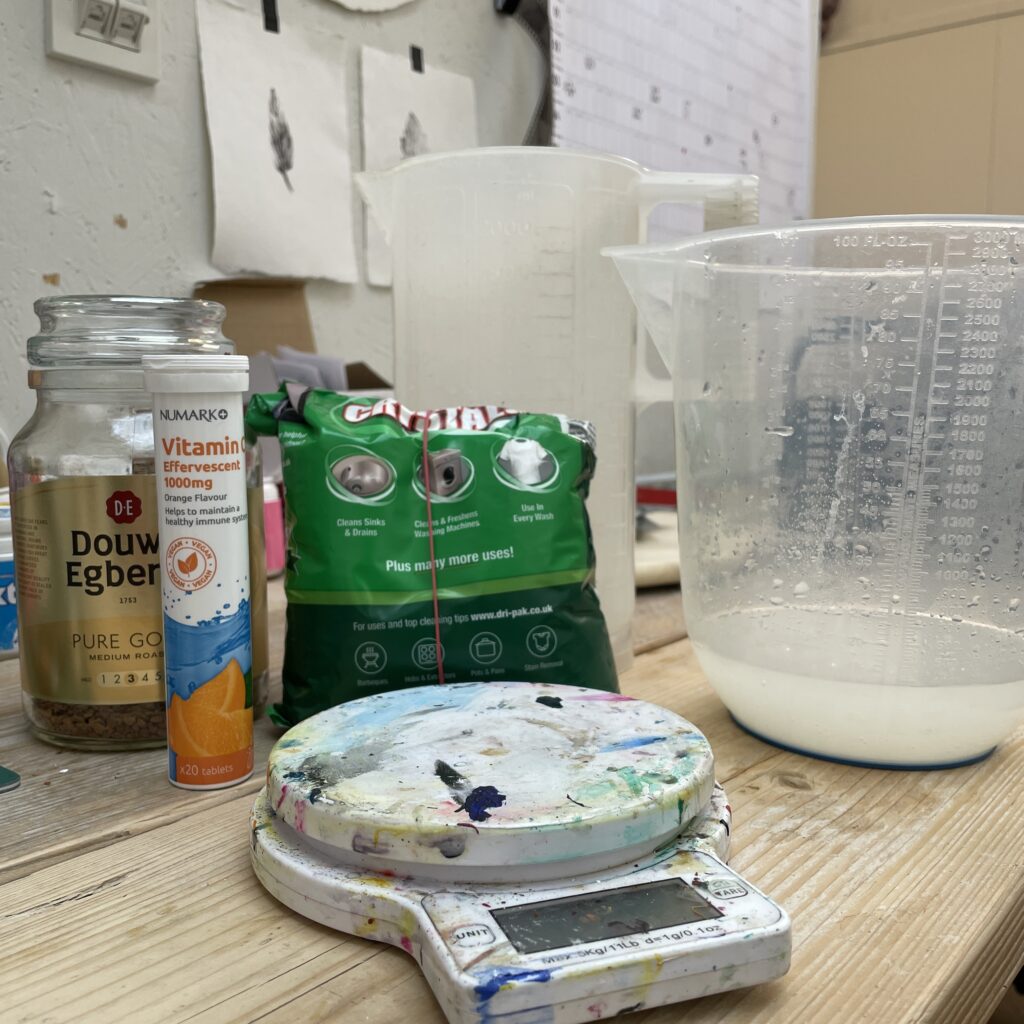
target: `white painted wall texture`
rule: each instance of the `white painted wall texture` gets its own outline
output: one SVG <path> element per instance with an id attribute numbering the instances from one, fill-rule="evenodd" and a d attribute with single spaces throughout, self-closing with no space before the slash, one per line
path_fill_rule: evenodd
<path id="1" fill-rule="evenodd" d="M 193 0 L 158 0 L 162 53 L 161 79 L 154 86 L 44 56 L 43 0 L 0 0 L 0 428 L 11 435 L 28 416 L 34 403 L 25 383 L 25 341 L 37 326 L 31 303 L 40 296 L 76 293 L 190 295 L 195 282 L 225 276 L 210 264 L 213 215 Z M 353 168 L 363 166 L 359 126 L 358 49 L 364 43 L 402 54 L 413 43 L 423 48 L 425 62 L 471 76 L 476 84 L 480 142 L 484 145 L 521 142 L 545 75 L 541 54 L 515 23 L 495 15 L 490 0 L 420 0 L 387 15 L 359 15 L 326 0 L 280 0 L 281 19 L 342 36 L 346 41 Z M 366 360 L 386 375 L 392 368 L 391 290 L 317 281 L 306 288 L 320 351 Z M 357 252 L 362 253 L 362 205 L 356 197 Z M 240 0 L 260 18 L 258 0 Z"/>

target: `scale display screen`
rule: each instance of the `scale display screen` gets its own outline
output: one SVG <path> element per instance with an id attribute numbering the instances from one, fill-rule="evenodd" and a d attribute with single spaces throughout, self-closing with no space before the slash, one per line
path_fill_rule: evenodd
<path id="1" fill-rule="evenodd" d="M 650 883 L 532 903 L 491 911 L 492 915 L 517 951 L 528 954 L 636 934 L 673 926 L 717 919 L 724 916 L 683 880 L 673 878 Z"/>

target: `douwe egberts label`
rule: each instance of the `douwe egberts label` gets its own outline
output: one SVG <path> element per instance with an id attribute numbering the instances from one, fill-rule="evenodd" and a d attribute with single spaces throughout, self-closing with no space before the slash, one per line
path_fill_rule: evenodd
<path id="1" fill-rule="evenodd" d="M 119 704 L 161 701 L 164 695 L 160 597 L 160 569 L 156 495 L 152 475 L 65 478 L 27 485 L 16 492 L 13 499 L 14 538 L 23 688 L 33 698 L 81 704 Z"/>

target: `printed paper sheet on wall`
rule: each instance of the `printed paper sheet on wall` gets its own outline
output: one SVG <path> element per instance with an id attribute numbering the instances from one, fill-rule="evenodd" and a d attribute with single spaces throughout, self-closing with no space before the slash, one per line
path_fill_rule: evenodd
<path id="1" fill-rule="evenodd" d="M 554 141 L 559 146 L 615 152 L 656 170 L 733 171 L 760 175 L 761 221 L 778 224 L 810 215 L 811 156 L 817 52 L 817 0 L 718 0 L 551 0 Z M 695 212 L 662 209 L 652 227 L 652 238 L 684 234 L 701 229 Z"/>
<path id="2" fill-rule="evenodd" d="M 410 157 L 474 147 L 478 144 L 474 82 L 469 77 L 427 64 L 419 70 L 412 68 L 409 56 L 392 54 L 363 45 L 361 52 L 362 122 L 365 168 L 369 171 L 385 170 Z M 381 228 L 368 213 L 366 221 L 367 277 L 371 285 L 388 286 L 392 284 L 391 252 Z"/>
<path id="3" fill-rule="evenodd" d="M 279 34 L 265 31 L 259 8 L 241 8 L 224 0 L 198 0 L 197 11 L 206 117 L 212 158 L 215 214 L 214 265 L 229 273 L 256 272 L 300 278 L 324 278 L 345 283 L 358 280 L 352 229 L 352 191 L 345 75 L 345 43 L 342 38 L 285 24 Z"/>

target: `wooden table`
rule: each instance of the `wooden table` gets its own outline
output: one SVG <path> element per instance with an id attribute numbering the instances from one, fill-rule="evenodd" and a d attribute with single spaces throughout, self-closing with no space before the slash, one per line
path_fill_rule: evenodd
<path id="1" fill-rule="evenodd" d="M 166 782 L 163 752 L 98 755 L 59 750 L 30 739 L 22 725 L 16 663 L 0 664 L 0 762 L 22 773 L 22 788 L 0 797 L 0 1014 L 3 1024 L 54 1022 L 344 1022 L 439 1024 L 444 1021 L 416 965 L 402 951 L 352 938 L 308 922 L 276 903 L 258 884 L 248 864 L 247 818 L 260 777 L 233 789 L 201 794 L 174 789 Z M 708 734 L 734 809 L 733 864 L 788 909 L 793 919 L 794 961 L 788 977 L 768 985 L 630 1017 L 638 1022 L 824 1022 L 985 1022 L 1021 963 L 1024 946 L 1024 732 L 1019 732 L 983 764 L 953 771 L 918 773 L 871 771 L 810 760 L 766 746 L 737 729 L 701 675 L 688 641 L 677 641 L 643 654 L 622 681 L 624 691 L 682 712 Z M 272 587 L 273 664 L 280 661 L 283 603 L 279 587 Z M 266 720 L 258 726 L 258 763 L 263 762 L 276 734 Z"/>

